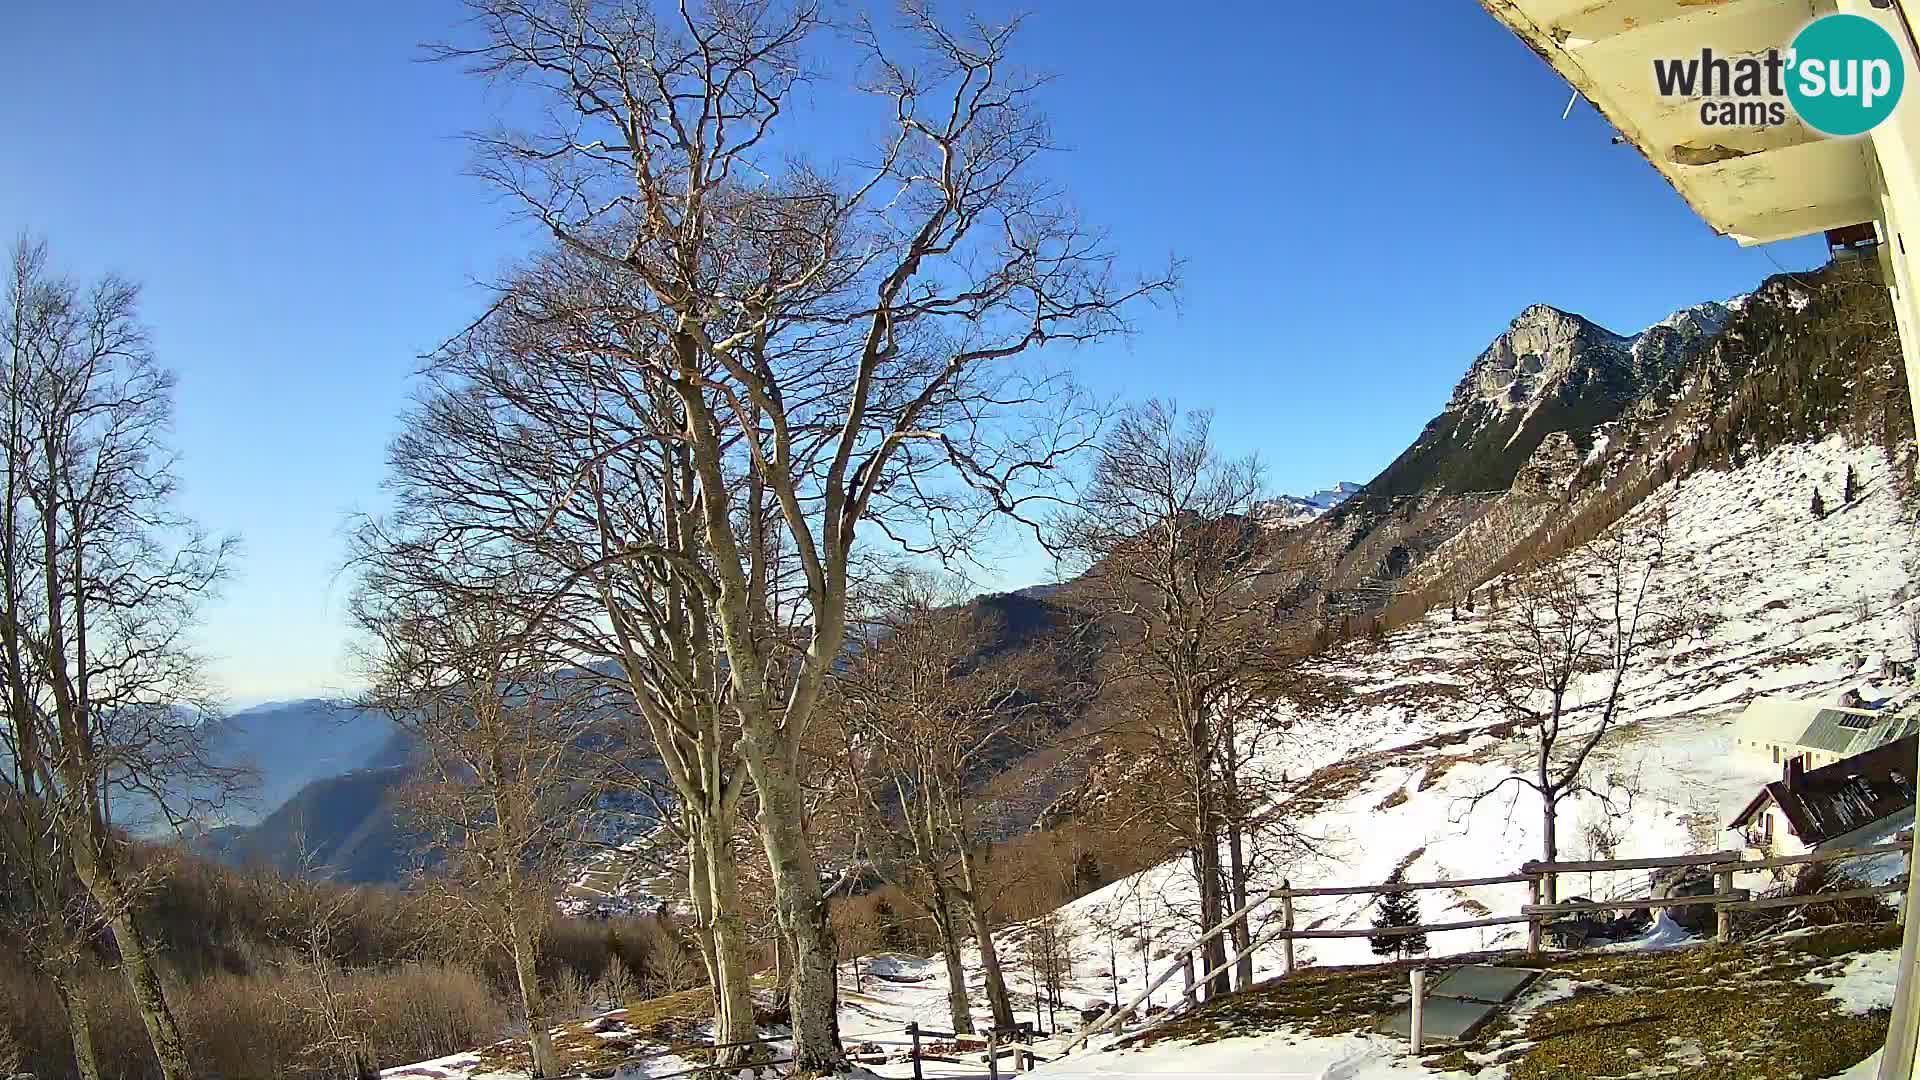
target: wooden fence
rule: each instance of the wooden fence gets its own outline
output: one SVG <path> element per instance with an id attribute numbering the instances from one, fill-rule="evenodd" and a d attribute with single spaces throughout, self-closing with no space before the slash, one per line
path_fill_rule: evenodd
<path id="1" fill-rule="evenodd" d="M 990 1080 L 999 1080 L 999 1058 L 1012 1057 L 1012 1072 L 1017 1073 L 1028 1071 L 1037 1064 L 1049 1060 L 1034 1053 L 1031 1048 L 1036 1033 L 1033 1024 L 1023 1022 L 1010 1031 L 990 1030 L 985 1037 L 985 1044 L 982 1049 Z M 946 1055 L 937 1055 L 924 1052 L 921 1043 L 922 1037 L 969 1038 L 979 1039 L 978 1035 L 965 1035 L 922 1028 L 914 1021 L 905 1026 L 911 1041 L 910 1055 L 914 1080 L 923 1080 L 923 1062 L 930 1061 L 965 1064 L 962 1059 Z M 852 1060 L 871 1062 L 877 1060 L 870 1056 L 854 1056 Z"/>
<path id="2" fill-rule="evenodd" d="M 1712 905 L 1716 910 L 1716 935 L 1724 941 L 1730 934 L 1732 913 L 1873 897 L 1904 891 L 1904 880 L 1886 885 L 1824 893 L 1754 899 L 1732 885 L 1734 874 L 1885 854 L 1901 854 L 1911 870 L 1911 838 L 1900 842 L 1751 860 L 1734 851 L 1621 860 L 1529 862 L 1517 874 L 1491 877 L 1293 889 L 1288 882 L 1255 898 L 1185 948 L 1148 986 L 1122 1008 L 1111 1011 L 1076 1034 L 1063 1052 L 1072 1053 L 1102 1031 L 1124 1027 L 1176 973 L 1183 974 L 1181 1002 L 1167 1015 L 1206 1000 L 1206 985 L 1260 948 L 1277 941 L 1284 943 L 1283 976 L 1295 971 L 1294 940 L 1385 937 L 1527 923 L 1527 952 L 1539 952 L 1544 928 L 1556 917 L 1606 911 Z M 1295 898 L 1397 893 L 1527 883 L 1530 899 L 1516 914 L 1399 927 L 1320 929 L 1296 927 Z M 1711 894 L 1662 898 L 1645 897 L 1542 903 L 1548 884 L 1564 873 L 1703 868 L 1715 876 Z M 1196 976 L 1196 959 L 1207 944 L 1270 905 L 1279 905 L 1280 923 L 1231 954 L 1225 962 Z M 998 1080 L 1000 1058 L 1011 1057 L 1014 1074 L 1045 1060 L 1030 1049 L 1036 1034 L 1029 1023 L 1010 1031 L 988 1032 L 982 1050 L 991 1080 Z M 923 1080 L 923 1061 L 962 1063 L 958 1057 L 925 1052 L 922 1038 L 981 1038 L 922 1028 L 912 1022 L 904 1028 L 915 1080 Z M 618 1062 L 621 1067 L 647 1060 L 787 1041 L 785 1036 L 722 1044 L 700 1044 L 649 1051 Z M 738 1071 L 703 1065 L 653 1078 L 665 1080 Z M 868 1064 L 891 1059 L 890 1054 L 854 1054 L 850 1059 Z M 788 1064 L 790 1056 L 752 1062 L 757 1066 Z M 583 1080 L 590 1074 L 574 1073 L 553 1080 Z"/>
<path id="3" fill-rule="evenodd" d="M 911 1022 L 904 1027 L 909 1041 L 895 1045 L 906 1046 L 914 1080 L 924 1080 L 923 1063 L 930 1061 L 969 1065 L 968 1059 L 950 1054 L 929 1053 L 922 1045 L 922 1038 L 974 1039 L 982 1043 L 978 1050 L 985 1062 L 991 1080 L 999 1080 L 1001 1058 L 1011 1058 L 1011 1073 L 1023 1073 L 1050 1059 L 1034 1053 L 1031 1047 L 1037 1034 L 1033 1023 L 1020 1023 L 1010 1030 L 991 1030 L 983 1036 L 928 1029 Z M 608 1063 L 597 1064 L 592 1071 L 563 1073 L 551 1080 L 586 1080 L 609 1075 L 629 1066 L 667 1057 L 682 1057 L 744 1047 L 762 1047 L 789 1041 L 790 1036 L 774 1036 L 727 1043 L 694 1043 L 645 1051 Z M 692 1077 L 733 1075 L 742 1071 L 792 1063 L 793 1057 L 754 1058 L 732 1065 L 706 1064 L 654 1076 L 650 1080 L 685 1080 Z M 884 1052 L 849 1053 L 850 1062 L 875 1065 L 896 1059 L 896 1055 Z"/>
<path id="4" fill-rule="evenodd" d="M 1202 1002 L 1211 979 L 1232 969 L 1243 958 L 1276 941 L 1284 943 L 1282 977 L 1295 971 L 1294 940 L 1389 937 L 1527 923 L 1527 953 L 1539 953 L 1544 931 L 1554 918 L 1607 911 L 1707 906 L 1716 908 L 1716 938 L 1727 940 L 1735 912 L 1799 906 L 1879 896 L 1905 891 L 1905 879 L 1888 885 L 1832 892 L 1753 899 L 1733 885 L 1734 874 L 1899 852 L 1911 870 L 1911 839 L 1872 846 L 1821 850 L 1799 855 L 1746 860 L 1741 851 L 1727 850 L 1699 854 L 1596 861 L 1528 862 L 1517 874 L 1491 877 L 1293 889 L 1288 882 L 1255 898 L 1189 945 L 1132 1000 L 1079 1031 L 1064 1051 L 1070 1053 L 1085 1045 L 1092 1037 L 1110 1029 L 1124 1032 L 1129 1019 L 1139 1015 L 1156 991 L 1178 973 L 1184 975 L 1181 1000 L 1169 1014 Z M 1335 929 L 1299 929 L 1295 924 L 1295 898 L 1381 894 L 1527 883 L 1530 897 L 1517 914 L 1397 927 L 1359 927 Z M 1627 897 L 1596 901 L 1542 902 L 1562 875 L 1571 873 L 1702 868 L 1715 876 L 1711 894 L 1668 897 Z M 1196 977 L 1195 959 L 1211 941 L 1276 902 L 1279 907 L 1279 925 L 1253 939 L 1224 962 Z"/>

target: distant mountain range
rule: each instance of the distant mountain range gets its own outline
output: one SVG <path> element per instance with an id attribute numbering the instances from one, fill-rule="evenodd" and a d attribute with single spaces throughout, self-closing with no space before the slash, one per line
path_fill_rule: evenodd
<path id="1" fill-rule="evenodd" d="M 1265 502 L 1256 508 L 1255 515 L 1267 524 L 1285 526 L 1301 524 L 1314 519 L 1342 503 L 1363 489 L 1362 485 L 1341 480 L 1329 488 L 1320 490 L 1306 496 L 1283 495 Z"/>
<path id="2" fill-rule="evenodd" d="M 394 800 L 413 769 L 405 764 L 359 769 L 310 781 L 257 823 L 214 828 L 198 839 L 197 848 L 230 864 L 267 866 L 285 873 L 301 873 L 352 883 L 397 882 L 413 864 L 413 843 L 407 834 Z"/>
<path id="3" fill-rule="evenodd" d="M 224 766 L 245 766 L 255 772 L 258 782 L 244 800 L 225 809 L 223 825 L 250 825 L 267 817 L 312 782 L 362 769 L 397 765 L 405 761 L 410 741 L 385 714 L 359 709 L 344 701 L 315 698 L 263 704 L 229 714 L 211 725 L 207 750 L 214 761 Z"/>

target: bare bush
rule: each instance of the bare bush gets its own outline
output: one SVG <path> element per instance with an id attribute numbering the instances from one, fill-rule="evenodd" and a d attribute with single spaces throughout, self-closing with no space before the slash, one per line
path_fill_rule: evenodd
<path id="1" fill-rule="evenodd" d="M 1856 897 L 1825 901 L 1794 907 L 1769 908 L 1736 913 L 1733 932 L 1740 937 L 1753 937 L 1811 927 L 1861 923 L 1881 923 L 1893 921 L 1897 913 L 1889 897 Z M 1809 864 L 1800 868 L 1784 883 L 1760 893 L 1757 898 L 1806 897 L 1864 889 L 1869 884 L 1848 870 L 1830 862 Z"/>
<path id="2" fill-rule="evenodd" d="M 271 970 L 252 975 L 213 973 L 173 988 L 182 1028 L 194 1048 L 195 1066 L 215 1076 L 270 1076 L 295 1080 L 336 1080 L 356 1077 L 336 1060 L 317 1060 L 306 1052 L 322 1035 L 311 1016 L 284 1008 L 283 1002 L 311 994 L 315 988 L 308 972 Z M 368 1017 L 365 1035 L 371 1061 L 382 1068 L 437 1057 L 495 1039 L 510 1020 L 510 1012 L 483 978 L 467 968 L 436 965 L 405 965 L 396 968 L 341 973 L 341 988 Z M 20 968 L 0 964 L 0 1030 L 13 1032 L 20 1048 L 20 1067 L 43 1080 L 65 1080 L 77 1076 L 53 991 Z M 116 980 L 101 972 L 90 977 L 91 1020 L 101 1060 L 114 1063 L 113 1076 L 126 1080 L 155 1080 L 162 1076 L 129 993 Z"/>

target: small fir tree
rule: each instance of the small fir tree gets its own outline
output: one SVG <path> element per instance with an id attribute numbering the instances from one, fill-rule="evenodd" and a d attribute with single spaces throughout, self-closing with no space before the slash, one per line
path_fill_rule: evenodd
<path id="1" fill-rule="evenodd" d="M 1826 508 L 1823 496 L 1817 488 L 1812 495 L 1811 513 L 1815 519 L 1823 519 L 1826 515 Z"/>
<path id="2" fill-rule="evenodd" d="M 1421 921 L 1418 900 L 1413 892 L 1404 890 L 1380 894 L 1377 902 L 1378 912 L 1372 923 L 1376 929 L 1409 927 L 1419 925 Z M 1371 949 L 1376 955 L 1402 957 L 1425 954 L 1430 948 L 1424 932 L 1370 936 Z"/>
<path id="3" fill-rule="evenodd" d="M 1857 473 L 1854 466 L 1850 463 L 1845 471 L 1843 502 L 1850 505 L 1857 499 L 1858 491 Z"/>

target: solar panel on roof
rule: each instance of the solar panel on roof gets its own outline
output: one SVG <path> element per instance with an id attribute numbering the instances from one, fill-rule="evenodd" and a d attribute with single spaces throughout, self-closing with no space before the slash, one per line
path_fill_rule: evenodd
<path id="1" fill-rule="evenodd" d="M 1823 709 L 1818 711 L 1798 741 L 1799 745 L 1814 749 L 1844 754 L 1850 753 L 1857 729 L 1841 725 L 1840 720 L 1851 715 L 1835 709 Z"/>

